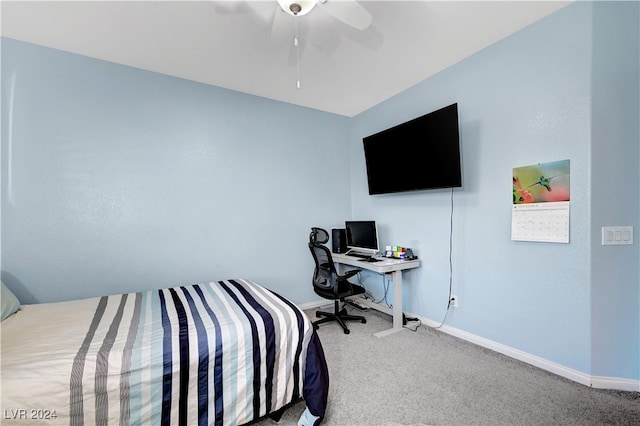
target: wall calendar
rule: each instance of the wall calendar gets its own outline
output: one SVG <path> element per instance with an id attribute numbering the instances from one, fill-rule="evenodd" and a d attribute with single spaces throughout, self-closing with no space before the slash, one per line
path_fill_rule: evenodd
<path id="1" fill-rule="evenodd" d="M 515 168 L 513 170 L 513 194 L 512 217 L 511 239 L 515 241 L 523 241 L 569 243 L 569 223 L 570 209 L 569 160 L 559 161 Z"/>

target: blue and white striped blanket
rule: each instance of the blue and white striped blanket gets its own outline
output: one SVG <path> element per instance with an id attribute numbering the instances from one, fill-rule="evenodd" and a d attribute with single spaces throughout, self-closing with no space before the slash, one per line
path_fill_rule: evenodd
<path id="1" fill-rule="evenodd" d="M 2 406 L 5 422 L 24 424 L 23 414 L 34 423 L 85 425 L 101 424 L 202 425 L 236 425 L 246 423 L 271 413 L 304 396 L 309 410 L 314 416 L 323 417 L 326 404 L 328 377 L 321 346 L 306 315 L 291 302 L 263 287 L 245 280 L 236 279 L 211 283 L 53 304 L 29 305 L 2 323 Z"/>

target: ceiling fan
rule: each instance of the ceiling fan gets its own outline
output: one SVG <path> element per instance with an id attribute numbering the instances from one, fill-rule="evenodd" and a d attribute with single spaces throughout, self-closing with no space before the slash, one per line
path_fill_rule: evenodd
<path id="1" fill-rule="evenodd" d="M 372 24 L 372 16 L 368 11 L 355 0 L 276 0 L 281 10 L 295 18 L 294 37 L 294 42 L 293 47 L 295 48 L 297 75 L 297 87 L 300 88 L 300 70 L 299 66 L 300 58 L 300 52 L 298 36 L 298 27 L 297 18 L 307 14 L 317 5 L 331 16 L 352 27 L 359 30 L 365 30 Z"/>
<path id="2" fill-rule="evenodd" d="M 283 11 L 294 16 L 301 16 L 308 13 L 318 5 L 330 15 L 348 25 L 360 30 L 364 30 L 370 26 L 372 21 L 372 16 L 368 11 L 355 0 L 276 0 Z"/>

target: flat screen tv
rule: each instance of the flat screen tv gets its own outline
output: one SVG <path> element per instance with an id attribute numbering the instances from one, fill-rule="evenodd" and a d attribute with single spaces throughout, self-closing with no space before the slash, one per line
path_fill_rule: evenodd
<path id="1" fill-rule="evenodd" d="M 379 251 L 378 243 L 376 221 L 345 221 L 346 243 L 348 250 L 347 255 L 351 252 L 362 253 L 373 255 Z"/>
<path id="2" fill-rule="evenodd" d="M 457 102 L 435 111 L 364 138 L 363 139 L 369 195 L 421 190 L 462 187 L 462 183 Z"/>

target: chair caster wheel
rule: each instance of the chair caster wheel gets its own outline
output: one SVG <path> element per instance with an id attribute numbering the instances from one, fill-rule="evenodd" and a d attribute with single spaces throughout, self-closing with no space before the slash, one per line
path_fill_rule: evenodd
<path id="1" fill-rule="evenodd" d="M 361 323 L 365 324 L 366 323 L 366 319 L 364 317 L 361 321 Z"/>
<path id="2" fill-rule="evenodd" d="M 315 316 L 318 318 L 322 316 L 318 313 L 320 312 L 316 312 Z"/>
<path id="3" fill-rule="evenodd" d="M 350 332 L 350 330 L 349 329 L 345 329 L 344 332 L 344 334 L 349 334 Z"/>
<path id="4" fill-rule="evenodd" d="M 319 329 L 319 325 L 315 324 L 313 324 L 313 328 L 314 330 L 318 330 Z"/>

